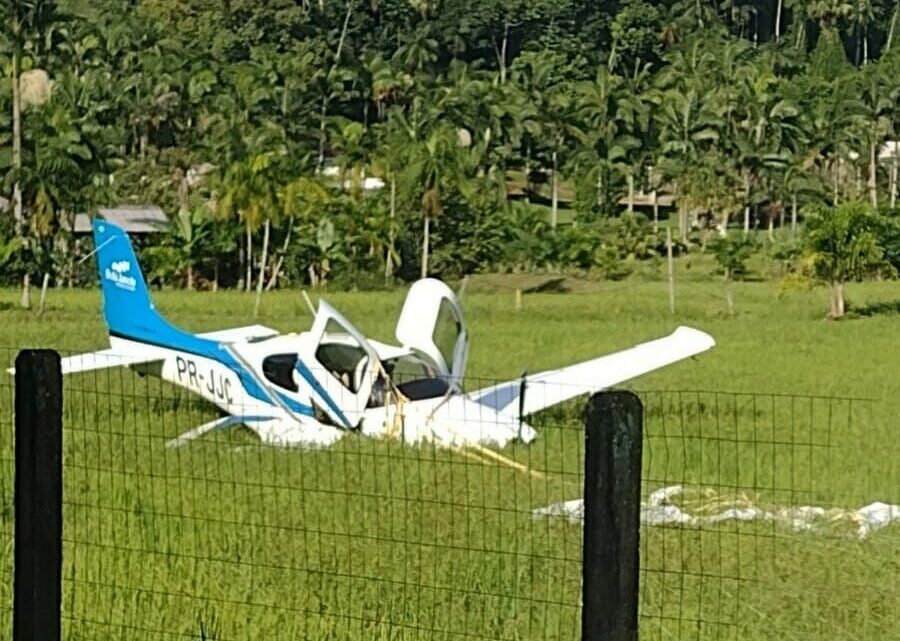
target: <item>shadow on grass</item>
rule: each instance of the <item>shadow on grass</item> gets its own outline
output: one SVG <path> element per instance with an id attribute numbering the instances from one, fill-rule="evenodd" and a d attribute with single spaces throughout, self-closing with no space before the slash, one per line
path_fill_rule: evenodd
<path id="1" fill-rule="evenodd" d="M 889 315 L 900 314 L 900 299 L 896 300 L 873 303 L 858 307 L 852 305 L 847 311 L 856 316 L 864 316 L 868 317 L 880 315 Z"/>
<path id="2" fill-rule="evenodd" d="M 524 293 L 564 293 L 569 291 L 565 277 L 557 277 L 555 278 L 551 278 L 531 287 L 529 287 L 523 290 Z"/>

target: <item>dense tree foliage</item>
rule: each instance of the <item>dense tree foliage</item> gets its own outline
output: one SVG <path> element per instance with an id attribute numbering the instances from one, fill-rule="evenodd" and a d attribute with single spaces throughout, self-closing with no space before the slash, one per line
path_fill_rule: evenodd
<path id="1" fill-rule="evenodd" d="M 628 259 L 656 255 L 661 243 L 649 208 L 634 214 L 636 198 L 674 197 L 679 241 L 688 247 L 703 226 L 734 233 L 772 225 L 795 226 L 808 207 L 863 199 L 876 206 L 896 205 L 898 150 L 885 143 L 900 138 L 900 4 L 895 0 L 779 0 L 718 2 L 621 0 L 344 0 L 192 0 L 0 0 L 0 177 L 0 193 L 10 202 L 0 228 L 8 243 L 6 280 L 49 271 L 59 283 L 91 278 L 68 231 L 74 214 L 117 202 L 155 202 L 169 212 L 173 227 L 146 252 L 155 280 L 194 286 L 274 287 L 280 282 L 377 283 L 429 273 L 452 275 L 490 269 L 579 268 L 620 276 Z"/>

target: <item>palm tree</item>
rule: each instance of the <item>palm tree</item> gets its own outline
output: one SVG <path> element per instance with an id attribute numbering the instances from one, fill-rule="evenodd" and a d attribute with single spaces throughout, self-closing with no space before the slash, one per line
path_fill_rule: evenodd
<path id="1" fill-rule="evenodd" d="M 399 109 L 390 109 L 387 118 L 375 132 L 378 140 L 374 160 L 374 169 L 384 177 L 389 189 L 389 214 L 387 230 L 388 236 L 385 254 L 385 282 L 389 281 L 399 263 L 399 256 L 395 244 L 398 221 L 397 210 L 398 182 L 408 166 L 410 146 L 410 124 Z"/>
<path id="2" fill-rule="evenodd" d="M 246 154 L 230 163 L 222 173 L 216 211 L 224 219 L 238 219 L 246 229 L 246 288 L 248 292 L 252 286 L 252 234 L 262 226 L 264 231 L 257 283 L 257 293 L 254 316 L 257 314 L 266 271 L 272 219 L 278 217 L 283 210 L 279 199 L 281 187 L 284 183 L 283 176 L 287 151 L 282 141 L 282 132 L 273 123 L 249 135 L 246 142 L 248 149 Z"/>
<path id="3" fill-rule="evenodd" d="M 279 256 L 266 287 L 267 291 L 275 287 L 279 278 L 285 258 L 289 248 L 296 220 L 302 225 L 308 227 L 314 226 L 325 220 L 324 213 L 333 200 L 331 191 L 319 180 L 302 176 L 291 181 L 280 191 L 278 198 L 281 208 L 281 214 L 288 218 L 285 235 Z"/>
<path id="4" fill-rule="evenodd" d="M 661 157 L 658 164 L 663 173 L 673 180 L 678 199 L 680 233 L 683 242 L 687 241 L 688 224 L 686 204 L 690 201 L 689 187 L 697 181 L 687 180 L 692 176 L 691 168 L 720 137 L 725 121 L 717 106 L 694 88 L 682 89 L 674 87 L 657 93 L 658 108 L 656 112 L 656 119 L 659 130 L 660 152 Z"/>
<path id="5" fill-rule="evenodd" d="M 552 61 L 543 56 L 535 55 L 527 57 L 522 56 L 522 61 L 516 68 L 516 84 L 521 87 L 525 98 L 530 104 L 533 111 L 533 117 L 523 125 L 526 134 L 527 164 L 536 146 L 549 150 L 551 175 L 551 228 L 555 230 L 558 223 L 559 195 L 559 168 L 565 164 L 566 142 L 574 130 L 572 120 L 574 106 L 570 88 L 561 84 L 555 76 Z"/>
<path id="6" fill-rule="evenodd" d="M 375 103 L 377 116 L 379 120 L 384 118 L 386 106 L 400 97 L 405 89 L 408 89 L 412 82 L 412 78 L 409 74 L 398 72 L 389 60 L 384 59 L 381 55 L 377 54 L 365 61 L 364 65 L 370 80 L 370 99 Z"/>
<path id="7" fill-rule="evenodd" d="M 888 53 L 891 49 L 897 23 L 900 12 L 900 0 L 895 1 L 895 7 L 892 16 L 884 48 L 884 53 Z"/>
<path id="8" fill-rule="evenodd" d="M 853 0 L 850 8 L 847 14 L 854 26 L 856 34 L 856 56 L 855 60 L 857 67 L 860 63 L 860 50 L 862 50 L 862 65 L 868 64 L 868 34 L 870 25 L 876 22 L 879 18 L 880 8 L 871 0 Z"/>
<path id="9" fill-rule="evenodd" d="M 624 174 L 628 183 L 629 211 L 633 208 L 634 177 L 635 169 L 634 152 L 641 148 L 640 131 L 646 124 L 647 107 L 639 93 L 630 91 L 622 78 L 612 73 L 603 65 L 598 71 L 594 81 L 581 83 L 576 88 L 579 122 L 583 124 L 576 129 L 576 135 L 583 147 L 595 161 L 598 206 L 603 206 L 606 201 L 604 194 L 609 190 L 610 176 L 613 171 Z"/>
<path id="10" fill-rule="evenodd" d="M 862 90 L 859 101 L 862 135 L 861 137 L 867 148 L 869 160 L 868 167 L 868 189 L 870 201 L 873 207 L 878 207 L 877 171 L 878 167 L 878 151 L 892 128 L 896 104 L 891 91 L 895 90 L 896 80 L 883 72 L 879 67 L 874 66 L 866 69 L 862 79 Z"/>
<path id="11" fill-rule="evenodd" d="M 853 9 L 853 5 L 848 0 L 808 0 L 808 15 L 813 19 L 818 21 L 823 31 L 832 31 L 836 30 L 838 22 L 849 15 Z"/>
<path id="12" fill-rule="evenodd" d="M 53 35 L 57 25 L 66 19 L 53 0 L 0 0 L 0 15 L 4 15 L 7 25 L 0 36 L 0 47 L 8 51 L 11 59 L 12 111 L 12 170 L 17 173 L 22 171 L 22 100 L 20 82 L 21 65 L 24 56 L 28 55 L 33 58 L 33 67 L 39 67 L 54 39 Z M 22 186 L 16 178 L 13 194 L 15 223 L 17 235 L 24 235 L 24 216 Z"/>
<path id="13" fill-rule="evenodd" d="M 407 71 L 414 74 L 428 69 L 437 59 L 438 41 L 429 34 L 429 28 L 427 25 L 417 30 L 413 37 L 398 48 L 394 57 Z"/>
<path id="14" fill-rule="evenodd" d="M 746 198 L 744 206 L 744 231 L 749 233 L 751 205 L 759 200 L 755 198 L 757 189 L 767 173 L 780 171 L 785 166 L 793 145 L 799 134 L 800 107 L 780 96 L 777 78 L 769 60 L 764 59 L 746 67 L 735 83 L 739 92 L 729 122 L 730 134 L 728 138 L 734 150 L 733 155 L 737 160 Z"/>
<path id="15" fill-rule="evenodd" d="M 678 16 L 686 22 L 696 22 L 696 28 L 701 30 L 712 25 L 717 18 L 717 3 L 706 0 L 680 0 L 672 5 L 670 13 L 674 16 Z"/>
<path id="16" fill-rule="evenodd" d="M 795 49 L 804 49 L 806 45 L 806 24 L 808 20 L 812 19 L 810 12 L 811 7 L 808 0 L 784 0 L 785 7 L 791 11 L 793 27 L 796 35 L 794 45 Z"/>
<path id="17" fill-rule="evenodd" d="M 410 163 L 405 172 L 409 179 L 417 181 L 422 194 L 420 204 L 423 221 L 423 232 L 421 278 L 427 277 L 430 251 L 430 223 L 439 217 L 443 210 L 443 195 L 457 178 L 460 164 L 457 134 L 454 129 L 445 125 L 439 125 L 427 131 L 422 139 L 415 141 L 410 151 Z"/>
<path id="18" fill-rule="evenodd" d="M 351 193 L 358 195 L 362 182 L 366 174 L 366 166 L 370 154 L 369 143 L 365 126 L 361 123 L 342 116 L 333 116 L 328 119 L 329 124 L 328 128 L 331 151 L 335 154 L 337 164 L 340 168 L 341 189 L 345 189 L 349 185 Z"/>

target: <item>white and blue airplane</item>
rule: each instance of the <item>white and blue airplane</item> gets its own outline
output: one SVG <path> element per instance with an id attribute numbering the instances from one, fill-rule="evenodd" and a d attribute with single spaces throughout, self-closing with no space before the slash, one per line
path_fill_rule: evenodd
<path id="1" fill-rule="evenodd" d="M 285 334 L 258 324 L 196 335 L 171 325 L 155 308 L 127 233 L 105 220 L 96 219 L 92 226 L 110 348 L 62 359 L 63 374 L 123 366 L 186 388 L 218 407 L 225 415 L 170 440 L 168 446 L 180 446 L 215 429 L 242 424 L 257 434 L 264 443 L 283 446 L 328 446 L 350 433 L 401 438 L 409 443 L 429 441 L 452 447 L 503 446 L 516 439 L 530 443 L 537 435 L 525 418 L 539 411 L 577 396 L 598 391 L 713 348 L 713 338 L 698 330 L 682 326 L 669 335 L 620 352 L 467 392 L 463 387 L 469 340 L 460 303 L 452 290 L 440 280 L 425 278 L 414 283 L 407 294 L 395 331 L 396 346 L 367 338 L 326 301 L 320 301 L 309 331 Z"/>

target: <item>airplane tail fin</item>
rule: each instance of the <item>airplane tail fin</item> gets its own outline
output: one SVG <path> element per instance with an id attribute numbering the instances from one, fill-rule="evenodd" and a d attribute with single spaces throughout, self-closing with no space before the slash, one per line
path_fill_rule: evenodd
<path id="1" fill-rule="evenodd" d="M 104 315 L 110 334 L 131 338 L 142 338 L 153 335 L 161 330 L 168 330 L 172 326 L 154 309 L 146 283 L 129 237 L 120 227 L 101 219 L 93 219 L 93 230 L 103 301 Z"/>

